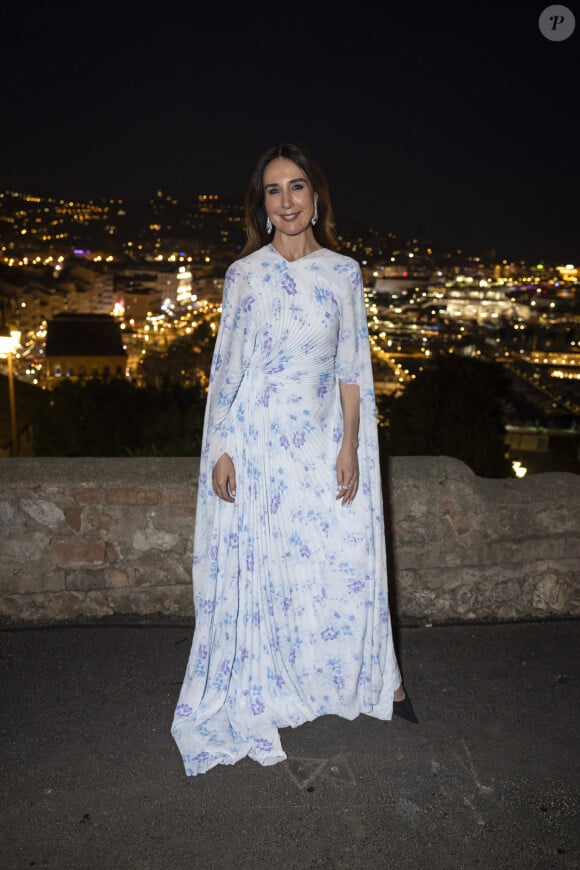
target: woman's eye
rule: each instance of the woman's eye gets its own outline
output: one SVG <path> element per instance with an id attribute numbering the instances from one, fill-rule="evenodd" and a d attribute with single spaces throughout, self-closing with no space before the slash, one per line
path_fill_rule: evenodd
<path id="1" fill-rule="evenodd" d="M 276 194 L 279 192 L 278 188 L 268 188 L 267 193 L 269 195 Z"/>
<path id="2" fill-rule="evenodd" d="M 301 190 L 304 188 L 304 184 L 302 183 L 296 183 L 293 187 L 292 189 L 295 190 Z"/>

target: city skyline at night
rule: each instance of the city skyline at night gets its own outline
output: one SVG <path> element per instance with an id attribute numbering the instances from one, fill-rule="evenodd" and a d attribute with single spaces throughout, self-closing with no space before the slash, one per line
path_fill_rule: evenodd
<path id="1" fill-rule="evenodd" d="M 205 391 L 227 265 L 239 255 L 243 238 L 241 202 L 206 193 L 183 203 L 158 191 L 145 204 L 133 201 L 72 202 L 0 190 L 0 220 L 5 229 L 0 263 L 0 290 L 9 321 L 19 329 L 20 344 L 14 357 L 14 371 L 22 385 L 38 390 L 38 394 L 69 382 L 71 389 L 115 391 L 114 381 L 125 381 L 128 390 L 165 395 L 168 388 Z M 360 262 L 368 304 L 369 327 L 376 388 L 384 412 L 446 359 L 457 361 L 453 371 L 467 372 L 470 366 L 486 362 L 505 371 L 512 385 L 504 396 L 505 438 L 518 471 L 576 470 L 578 460 L 574 455 L 580 409 L 580 332 L 578 327 L 579 266 L 489 259 L 457 251 L 437 250 L 413 238 L 342 224 L 338 237 L 340 250 Z M 54 442 L 39 421 L 34 436 L 35 449 L 43 451 L 152 449 L 150 445 L 108 444 L 107 439 L 122 437 L 114 423 L 105 429 L 102 441 L 79 447 L 76 433 L 68 431 L 74 447 Z M 112 358 L 105 344 L 101 352 L 89 350 L 89 337 L 80 334 L 87 325 L 109 322 L 122 333 L 126 359 Z M 51 338 L 67 322 L 76 350 L 61 346 Z M 25 427 L 20 443 L 33 444 L 28 413 L 17 417 Z M 75 424 L 76 413 L 58 421 L 58 436 Z M 189 448 L 199 433 L 190 420 L 185 437 Z M 181 451 L 187 447 L 155 440 L 155 448 Z"/>

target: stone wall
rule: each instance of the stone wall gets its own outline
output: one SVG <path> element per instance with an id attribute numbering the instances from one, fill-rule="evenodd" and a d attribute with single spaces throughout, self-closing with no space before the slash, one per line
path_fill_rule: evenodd
<path id="1" fill-rule="evenodd" d="M 0 618 L 5 625 L 125 619 L 193 621 L 191 566 L 198 460 L 194 458 L 62 459 L 0 459 Z M 530 618 L 580 615 L 580 477 L 572 474 L 548 473 L 517 480 L 491 480 L 476 477 L 462 462 L 445 457 L 394 458 L 389 462 L 385 489 L 391 599 L 395 620 L 432 623 L 458 620 Z"/>

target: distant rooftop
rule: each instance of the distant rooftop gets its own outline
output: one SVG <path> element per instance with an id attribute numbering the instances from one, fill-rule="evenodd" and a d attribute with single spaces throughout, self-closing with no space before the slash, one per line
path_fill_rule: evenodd
<path id="1" fill-rule="evenodd" d="M 54 317 L 47 325 L 46 352 L 46 357 L 63 356 L 124 356 L 126 353 L 123 347 L 122 335 L 119 324 L 114 318 L 108 315 L 94 314 L 62 313 Z"/>

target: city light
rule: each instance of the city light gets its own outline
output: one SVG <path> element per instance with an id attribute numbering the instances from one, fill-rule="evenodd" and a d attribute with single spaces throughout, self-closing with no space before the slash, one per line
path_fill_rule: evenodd
<path id="1" fill-rule="evenodd" d="M 20 343 L 20 331 L 15 327 L 8 326 L 5 315 L 5 311 L 3 306 L 2 311 L 2 322 L 0 326 L 0 356 L 7 359 L 9 394 L 10 420 L 11 442 L 11 456 L 17 456 L 19 451 L 18 446 L 18 432 L 16 412 L 15 390 L 14 381 L 13 358 Z"/>
<path id="2" fill-rule="evenodd" d="M 111 314 L 123 332 L 129 380 L 142 383 L 144 364 L 163 359 L 177 339 L 189 338 L 196 348 L 195 337 L 201 327 L 214 337 L 221 312 L 221 295 L 226 267 L 238 255 L 242 239 L 242 206 L 205 192 L 186 204 L 161 192 L 152 196 L 139 228 L 130 203 L 111 201 L 76 202 L 0 192 L 0 215 L 11 230 L 3 235 L 0 258 L 6 267 L 23 272 L 13 284 L 17 289 L 13 310 L 22 332 L 22 357 L 13 359 L 16 378 L 45 387 L 44 348 L 47 322 L 64 311 Z M 518 424 L 529 425 L 539 419 L 550 427 L 578 426 L 580 367 L 580 269 L 571 262 L 555 265 L 471 256 L 461 249 L 444 253 L 417 239 L 402 240 L 392 233 L 370 231 L 352 234 L 342 229 L 338 236 L 341 249 L 358 259 L 362 270 L 377 396 L 401 397 L 418 375 L 440 358 L 467 357 L 499 364 L 511 375 L 516 402 L 509 412 Z M 74 378 L 73 367 L 61 369 L 60 379 Z M 528 420 L 521 409 L 530 408 Z M 232 231 L 224 232 L 225 219 Z"/>

